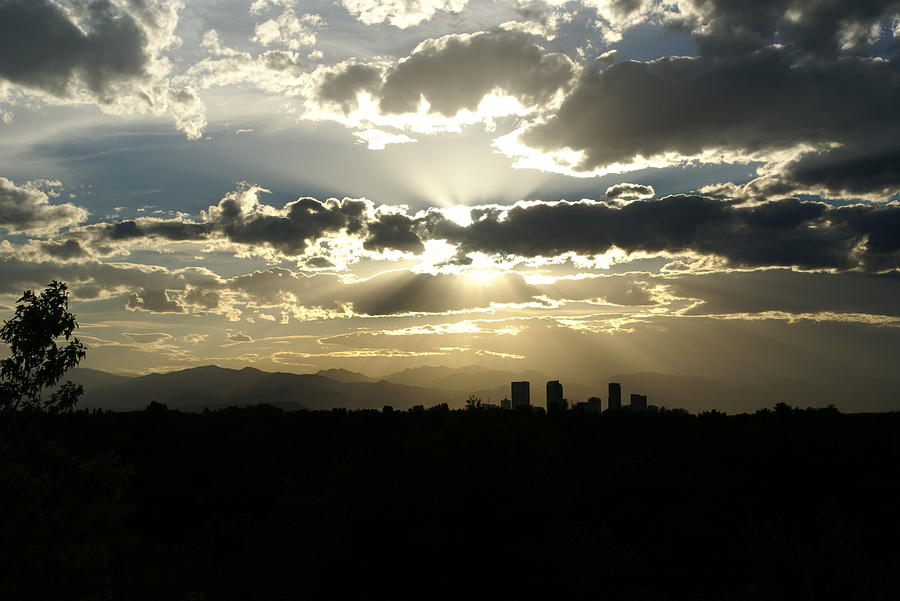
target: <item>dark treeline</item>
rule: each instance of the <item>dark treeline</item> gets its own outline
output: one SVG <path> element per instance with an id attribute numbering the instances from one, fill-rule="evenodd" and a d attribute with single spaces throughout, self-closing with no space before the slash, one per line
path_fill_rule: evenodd
<path id="1" fill-rule="evenodd" d="M 525 412 L 424 410 L 405 412 L 285 412 L 266 406 L 185 415 L 154 404 L 144 412 L 52 414 L 28 411 L 5 415 L 0 427 L 0 599 L 224 600 L 415 597 L 511 598 L 545 593 L 549 598 L 739 600 L 900 599 L 900 517 L 896 479 L 900 456 L 900 414 L 843 415 L 834 410 L 793 410 L 784 405 L 751 415 L 687 414 L 682 412 L 537 415 Z"/>

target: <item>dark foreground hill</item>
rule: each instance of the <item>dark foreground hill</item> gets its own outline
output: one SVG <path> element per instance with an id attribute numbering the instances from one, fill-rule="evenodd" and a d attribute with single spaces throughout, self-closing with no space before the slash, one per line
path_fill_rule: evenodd
<path id="1" fill-rule="evenodd" d="M 516 598 L 647 600 L 895 600 L 900 598 L 900 501 L 895 480 L 900 453 L 900 414 L 842 415 L 833 410 L 795 411 L 784 406 L 752 415 L 689 415 L 678 412 L 539 415 L 499 411 L 289 412 L 263 407 L 185 414 L 154 405 L 141 413 L 9 414 L 0 418 L 0 599 L 31 600 L 125 599 L 139 601 L 192 600 Z"/>

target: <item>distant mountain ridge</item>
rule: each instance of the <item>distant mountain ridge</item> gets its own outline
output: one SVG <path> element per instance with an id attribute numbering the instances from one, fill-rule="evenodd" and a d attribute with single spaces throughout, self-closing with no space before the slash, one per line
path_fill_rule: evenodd
<path id="1" fill-rule="evenodd" d="M 93 369 L 77 367 L 67 372 L 63 377 L 62 381 L 70 380 L 83 385 L 87 388 L 92 388 L 103 387 L 127 382 L 134 378 L 131 376 L 127 376 L 115 374 Z"/>
<path id="2" fill-rule="evenodd" d="M 532 370 L 521 372 L 517 372 L 502 370 L 495 370 L 473 365 L 457 368 L 452 368 L 441 366 L 425 366 L 407 369 L 384 376 L 384 380 L 406 385 L 430 387 L 449 390 L 470 391 L 504 387 L 509 388 L 510 382 L 525 380 L 536 382 L 543 382 L 547 381 L 547 376 L 540 372 Z"/>
<path id="3" fill-rule="evenodd" d="M 372 382 L 376 380 L 361 373 L 339 368 L 332 369 L 319 370 L 316 374 L 339 382 Z"/>
<path id="4" fill-rule="evenodd" d="M 193 411 L 231 406 L 245 406 L 265 403 L 288 409 L 328 409 L 342 407 L 352 409 L 379 408 L 388 403 L 401 410 L 423 402 L 457 402 L 454 398 L 447 397 L 444 392 L 419 387 L 405 386 L 383 381 L 375 382 L 343 382 L 317 374 L 295 374 L 279 372 L 266 372 L 250 367 L 238 370 L 212 366 L 204 366 L 166 373 L 155 373 L 95 387 L 87 385 L 80 407 L 125 410 L 143 409 L 152 401 L 164 403 L 174 409 Z"/>

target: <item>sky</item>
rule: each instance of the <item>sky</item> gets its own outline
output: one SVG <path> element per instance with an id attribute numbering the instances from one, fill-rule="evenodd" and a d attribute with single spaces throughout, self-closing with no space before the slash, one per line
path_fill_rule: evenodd
<path id="1" fill-rule="evenodd" d="M 378 375 L 422 365 L 483 366 L 591 382 L 616 374 L 647 372 L 709 377 L 733 384 L 804 382 L 816 400 L 849 408 L 900 407 L 900 273 L 900 2 L 811 0 L 588 0 L 583 2 L 475 0 L 0 0 L 0 316 L 8 319 L 22 291 L 65 280 L 88 353 L 84 366 L 127 375 L 213 364 L 302 373 L 337 367 Z"/>

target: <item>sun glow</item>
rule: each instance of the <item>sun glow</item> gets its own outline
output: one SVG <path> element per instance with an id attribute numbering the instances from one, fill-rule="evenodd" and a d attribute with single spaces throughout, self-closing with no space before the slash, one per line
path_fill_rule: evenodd
<path id="1" fill-rule="evenodd" d="M 471 211 L 472 207 L 464 205 L 458 205 L 441 210 L 444 216 L 461 226 L 466 227 L 470 226 L 473 222 L 471 215 Z"/>

